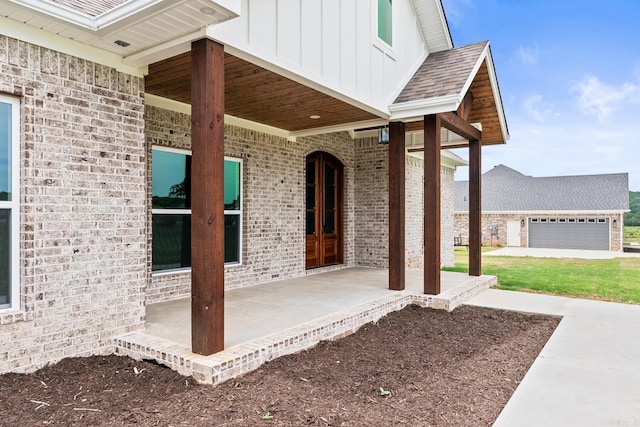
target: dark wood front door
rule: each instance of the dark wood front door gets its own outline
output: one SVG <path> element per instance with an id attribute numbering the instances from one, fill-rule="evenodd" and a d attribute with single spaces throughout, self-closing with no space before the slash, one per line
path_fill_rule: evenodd
<path id="1" fill-rule="evenodd" d="M 342 198 L 343 186 L 343 167 L 339 160 L 327 153 L 321 152 L 316 152 L 307 156 L 306 167 L 306 268 L 311 268 L 334 264 L 343 263 L 343 202 Z"/>

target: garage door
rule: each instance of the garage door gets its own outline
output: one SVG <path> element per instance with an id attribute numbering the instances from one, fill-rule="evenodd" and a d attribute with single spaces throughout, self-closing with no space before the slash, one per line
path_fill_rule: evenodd
<path id="1" fill-rule="evenodd" d="M 609 218 L 529 218 L 529 247 L 540 248 L 590 249 L 597 250 L 609 250 Z"/>

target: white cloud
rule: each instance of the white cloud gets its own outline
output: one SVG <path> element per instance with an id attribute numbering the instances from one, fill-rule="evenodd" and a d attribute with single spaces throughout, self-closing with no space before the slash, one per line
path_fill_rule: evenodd
<path id="1" fill-rule="evenodd" d="M 552 104 L 545 102 L 542 95 L 538 94 L 535 94 L 528 97 L 523 101 L 522 106 L 524 110 L 528 115 L 534 119 L 539 122 L 544 122 L 546 118 L 555 114 L 554 106 Z"/>
<path id="2" fill-rule="evenodd" d="M 601 82 L 596 76 L 586 75 L 582 80 L 573 85 L 572 92 L 577 93 L 578 106 L 585 115 L 595 115 L 599 121 L 603 121 L 613 112 L 626 104 L 637 103 L 640 95 L 640 85 L 632 82 L 626 82 L 619 85 L 611 85 Z"/>
<path id="3" fill-rule="evenodd" d="M 529 47 L 520 46 L 516 51 L 516 56 L 519 60 L 521 62 L 525 65 L 537 65 L 539 56 L 539 51 L 537 45 L 534 44 L 533 46 Z"/>

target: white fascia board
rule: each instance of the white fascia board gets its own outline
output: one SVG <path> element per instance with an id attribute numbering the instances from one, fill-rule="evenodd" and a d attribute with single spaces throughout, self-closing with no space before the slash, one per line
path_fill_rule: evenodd
<path id="1" fill-rule="evenodd" d="M 288 139 L 292 141 L 295 141 L 290 132 L 282 129 L 266 125 L 226 114 L 224 116 L 224 123 L 227 124 L 244 128 Z M 145 96 L 145 104 L 151 106 L 168 110 L 188 115 L 191 115 L 191 105 L 186 103 L 181 102 L 146 93 Z"/>
<path id="2" fill-rule="evenodd" d="M 454 46 L 445 12 L 442 4 L 442 0 L 434 0 L 437 8 L 440 20 L 441 20 L 443 29 L 445 32 L 446 41 L 449 49 L 453 49 Z"/>
<path id="3" fill-rule="evenodd" d="M 66 6 L 43 0 L 8 0 L 15 4 L 50 17 L 58 19 L 83 29 L 96 30 L 95 19 L 86 14 L 78 12 Z"/>
<path id="4" fill-rule="evenodd" d="M 441 167 L 447 168 L 455 171 L 460 164 L 457 162 L 447 157 L 445 150 L 441 150 Z M 407 149 L 406 155 L 422 160 L 424 160 L 424 152 L 409 152 Z"/>
<path id="5" fill-rule="evenodd" d="M 489 42 L 486 47 L 486 57 L 487 67 L 493 94 L 495 103 L 502 132 L 505 138 L 505 143 L 510 137 L 503 108 L 502 100 L 493 61 Z"/>
<path id="6" fill-rule="evenodd" d="M 470 163 L 469 162 L 457 155 L 448 150 L 443 150 L 441 151 L 443 160 L 445 158 L 449 160 L 450 162 L 456 166 L 466 166 Z"/>
<path id="7" fill-rule="evenodd" d="M 179 7 L 186 3 L 186 0 L 174 1 L 176 0 L 136 0 L 132 2 L 127 2 L 100 16 L 95 18 L 96 30 L 103 36 L 109 35 L 128 27 L 134 26 L 152 17 L 162 13 L 169 15 L 171 10 Z M 216 15 L 228 16 L 231 19 L 239 16 L 241 8 L 240 0 L 226 1 L 225 4 L 229 7 L 222 6 L 220 1 L 208 0 L 211 8 L 215 11 Z"/>
<path id="8" fill-rule="evenodd" d="M 423 116 L 427 115 L 453 111 L 457 110 L 462 98 L 459 94 L 449 95 L 422 100 L 412 101 L 390 105 L 389 110 L 391 114 L 388 121 L 411 121 L 422 120 Z"/>
<path id="9" fill-rule="evenodd" d="M 460 104 L 464 96 L 468 91 L 480 68 L 485 60 L 489 54 L 489 45 L 488 41 L 483 50 L 479 56 L 477 61 L 469 75 L 460 93 Z M 489 69 L 490 81 L 492 73 L 495 78 L 495 73 L 492 72 L 492 69 Z M 492 89 L 494 89 L 493 86 L 492 84 Z"/>
<path id="10" fill-rule="evenodd" d="M 385 105 L 375 105 L 370 102 L 359 99 L 355 93 L 346 93 L 343 88 L 336 87 L 325 81 L 320 82 L 316 76 L 307 73 L 300 70 L 294 70 L 289 69 L 289 65 L 278 58 L 274 56 L 257 56 L 263 53 L 248 52 L 234 46 L 232 41 L 217 40 L 214 33 L 216 26 L 210 26 L 206 28 L 207 37 L 221 43 L 225 46 L 225 52 L 247 61 L 313 89 L 361 109 L 365 111 L 385 119 L 389 120 L 389 112 Z"/>
<path id="11" fill-rule="evenodd" d="M 38 29 L 8 18 L 0 17 L 0 27 L 3 35 L 69 55 L 114 68 L 118 71 L 138 77 L 143 77 L 147 72 L 146 67 L 135 67 L 124 63 L 122 56 L 97 48 L 92 47 L 84 44 L 52 33 L 44 30 Z"/>
<path id="12" fill-rule="evenodd" d="M 299 131 L 290 132 L 290 136 L 295 137 L 300 137 L 331 133 L 354 130 L 353 129 L 387 125 L 388 121 L 384 119 L 372 119 L 370 120 L 341 124 L 310 129 Z"/>

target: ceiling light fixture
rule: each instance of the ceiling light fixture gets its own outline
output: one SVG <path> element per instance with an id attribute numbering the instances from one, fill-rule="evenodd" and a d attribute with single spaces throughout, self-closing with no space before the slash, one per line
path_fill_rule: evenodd
<path id="1" fill-rule="evenodd" d="M 321 116 L 319 115 L 310 115 L 309 118 L 315 120 L 320 119 Z"/>
<path id="2" fill-rule="evenodd" d="M 216 12 L 213 8 L 209 7 L 202 7 L 201 9 L 200 7 L 200 12 L 205 15 L 214 15 Z"/>
<path id="3" fill-rule="evenodd" d="M 130 46 L 130 43 L 127 42 L 122 40 L 115 40 L 114 43 L 119 46 L 122 47 L 126 47 Z"/>

